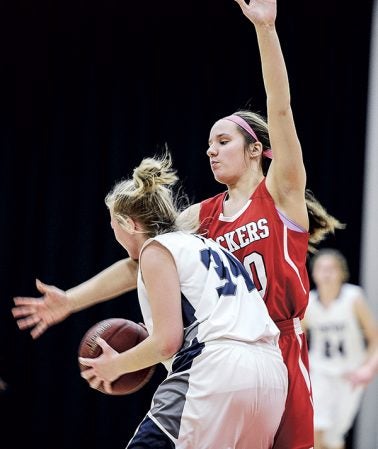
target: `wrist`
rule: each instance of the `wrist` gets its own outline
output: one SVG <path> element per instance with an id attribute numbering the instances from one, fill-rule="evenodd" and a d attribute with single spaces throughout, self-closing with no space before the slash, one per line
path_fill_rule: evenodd
<path id="1" fill-rule="evenodd" d="M 262 22 L 254 25 L 257 32 L 266 33 L 276 33 L 276 29 L 275 24 L 274 22 L 268 22 L 264 23 Z"/>
<path id="2" fill-rule="evenodd" d="M 69 290 L 65 292 L 67 309 L 68 314 L 70 314 L 74 313 L 79 310 L 80 310 L 79 302 L 77 298 L 75 298 L 74 294 Z"/>

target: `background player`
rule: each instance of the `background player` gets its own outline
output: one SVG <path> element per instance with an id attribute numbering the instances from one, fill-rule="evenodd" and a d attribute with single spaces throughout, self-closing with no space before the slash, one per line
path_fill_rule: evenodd
<path id="1" fill-rule="evenodd" d="M 311 259 L 311 273 L 316 287 L 310 293 L 309 304 L 305 314 L 304 324 L 310 335 L 310 372 L 312 381 L 314 405 L 315 449 L 344 449 L 347 432 L 351 429 L 361 403 L 363 387 L 354 388 L 347 377 L 364 363 L 367 353 L 378 347 L 378 327 L 372 312 L 368 306 L 362 288 L 356 285 L 348 283 L 349 273 L 347 262 L 342 253 L 335 249 L 323 248 Z M 366 349 L 365 340 L 368 345 Z"/>

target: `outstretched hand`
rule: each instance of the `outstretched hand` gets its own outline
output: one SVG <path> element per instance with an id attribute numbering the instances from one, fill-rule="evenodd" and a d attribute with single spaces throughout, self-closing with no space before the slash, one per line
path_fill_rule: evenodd
<path id="1" fill-rule="evenodd" d="M 250 0 L 248 3 L 244 0 L 235 0 L 239 5 L 244 15 L 255 25 L 269 25 L 274 23 L 276 18 L 276 0 Z"/>
<path id="2" fill-rule="evenodd" d="M 36 288 L 44 295 L 39 298 L 25 297 L 14 297 L 15 306 L 12 310 L 12 315 L 16 318 L 18 327 L 22 330 L 31 328 L 31 336 L 35 339 L 39 337 L 47 328 L 63 320 L 72 313 L 67 298 L 64 291 L 54 286 L 47 285 L 36 279 Z"/>

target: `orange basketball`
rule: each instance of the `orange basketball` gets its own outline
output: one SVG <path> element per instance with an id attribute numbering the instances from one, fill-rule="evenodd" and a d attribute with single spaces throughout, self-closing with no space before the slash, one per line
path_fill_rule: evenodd
<path id="1" fill-rule="evenodd" d="M 80 343 L 78 353 L 79 357 L 92 358 L 96 358 L 102 353 L 102 349 L 96 342 L 97 337 L 101 337 L 114 349 L 118 352 L 122 352 L 135 346 L 149 336 L 146 328 L 142 325 L 126 319 L 120 318 L 110 318 L 97 323 L 88 330 L 83 337 Z M 143 387 L 151 378 L 155 370 L 155 366 L 151 366 L 134 372 L 127 373 L 121 376 L 112 383 L 112 395 L 126 395 L 137 391 Z M 97 389 L 103 393 L 108 394 L 103 388 L 101 384 Z M 80 370 L 82 371 L 89 368 L 79 363 Z"/>

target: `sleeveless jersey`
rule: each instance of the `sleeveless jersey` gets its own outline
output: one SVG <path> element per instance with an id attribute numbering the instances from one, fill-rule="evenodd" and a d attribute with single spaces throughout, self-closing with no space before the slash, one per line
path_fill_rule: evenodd
<path id="1" fill-rule="evenodd" d="M 320 372 L 324 374 L 335 375 L 339 376 L 358 367 L 363 362 L 366 352 L 363 334 L 354 311 L 354 306 L 355 300 L 359 297 L 364 297 L 363 290 L 359 286 L 347 283 L 345 283 L 341 288 L 339 295 L 329 306 L 325 307 L 318 298 L 316 290 L 311 290 L 310 294 L 309 303 L 305 317 L 307 327 L 310 332 L 310 347 L 309 351 L 310 363 L 310 372 Z"/>
<path id="2" fill-rule="evenodd" d="M 279 330 L 270 317 L 265 304 L 255 288 L 248 274 L 240 262 L 227 251 L 222 248 L 213 241 L 196 235 L 182 232 L 171 232 L 153 238 L 169 250 L 173 257 L 177 268 L 181 288 L 183 321 L 184 325 L 184 347 L 188 347 L 194 339 L 199 343 L 206 343 L 213 340 L 222 339 L 230 339 L 245 342 L 268 341 L 278 346 L 278 340 Z M 138 277 L 138 293 L 141 310 L 147 330 L 151 333 L 153 328 L 150 305 L 140 271 Z M 169 369 L 169 362 L 164 364 Z"/>
<path id="3" fill-rule="evenodd" d="M 224 192 L 201 202 L 200 213 L 200 233 L 214 240 L 227 249 L 240 260 L 251 277 L 257 289 L 263 298 L 271 316 L 275 322 L 296 318 L 302 319 L 308 303 L 309 281 L 306 266 L 309 232 L 301 232 L 290 225 L 289 220 L 280 215 L 276 208 L 273 200 L 266 187 L 264 179 L 258 186 L 247 204 L 236 214 L 232 217 L 223 216 L 223 204 L 227 193 Z"/>

